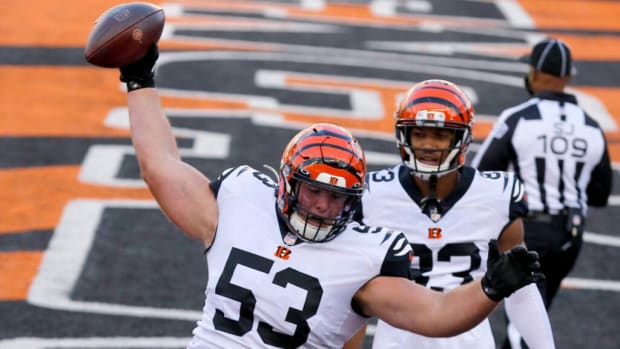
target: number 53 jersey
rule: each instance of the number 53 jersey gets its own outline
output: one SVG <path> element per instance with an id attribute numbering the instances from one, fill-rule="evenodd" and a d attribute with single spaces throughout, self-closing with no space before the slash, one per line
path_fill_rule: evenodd
<path id="1" fill-rule="evenodd" d="M 483 275 L 486 270 L 486 263 L 488 252 L 488 242 L 492 239 L 498 239 L 502 230 L 515 219 L 527 214 L 527 207 L 524 197 L 524 189 L 520 181 L 511 174 L 503 172 L 478 172 L 470 167 L 461 167 L 459 182 L 454 191 L 441 202 L 443 213 L 440 217 L 431 217 L 423 213 L 420 207 L 422 197 L 407 167 L 400 165 L 393 168 L 369 173 L 369 187 L 363 198 L 363 223 L 373 225 L 379 225 L 405 232 L 414 252 L 412 270 L 417 283 L 436 290 L 452 289 Z"/>
<path id="2" fill-rule="evenodd" d="M 411 248 L 403 233 L 381 228 L 373 228 L 352 223 L 333 240 L 323 243 L 295 243 L 278 217 L 276 210 L 275 184 L 265 175 L 249 167 L 239 167 L 225 173 L 210 185 L 216 195 L 219 209 L 218 226 L 214 242 L 206 253 L 208 276 L 205 305 L 202 318 L 193 332 L 194 336 L 188 348 L 340 348 L 367 320 L 352 308 L 352 297 L 366 282 L 378 275 L 410 277 Z"/>

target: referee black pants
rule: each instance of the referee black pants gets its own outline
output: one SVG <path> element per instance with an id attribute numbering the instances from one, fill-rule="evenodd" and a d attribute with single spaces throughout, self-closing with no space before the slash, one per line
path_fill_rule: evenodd
<path id="1" fill-rule="evenodd" d="M 566 221 L 567 217 L 563 215 L 552 216 L 550 223 L 533 219 L 524 219 L 525 241 L 528 248 L 537 252 L 540 258 L 541 270 L 547 279 L 537 284 L 542 295 L 547 309 L 549 309 L 560 287 L 561 282 L 569 273 L 573 268 L 575 264 L 583 243 L 581 235 L 574 239 L 566 229 Z"/>

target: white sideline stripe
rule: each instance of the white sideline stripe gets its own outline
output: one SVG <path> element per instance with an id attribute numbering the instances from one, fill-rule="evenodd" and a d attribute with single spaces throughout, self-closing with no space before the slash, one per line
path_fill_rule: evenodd
<path id="1" fill-rule="evenodd" d="M 456 42 L 443 41 L 436 43 L 430 43 L 422 41 L 387 41 L 374 40 L 370 41 L 366 41 L 366 47 L 371 49 L 386 50 L 397 50 L 405 52 L 425 53 L 441 55 L 453 55 L 460 52 L 482 55 L 497 56 L 497 53 L 491 54 L 486 54 L 481 48 L 485 47 L 492 48 L 521 48 L 522 44 L 508 43 Z M 517 67 L 517 64 L 509 64 L 513 67 Z"/>
<path id="2" fill-rule="evenodd" d="M 405 7 L 406 9 L 414 12 L 427 13 L 431 13 L 433 9 L 432 3 L 430 1 L 422 0 L 407 0 L 405 3 Z"/>
<path id="3" fill-rule="evenodd" d="M 620 206 L 620 195 L 610 195 L 608 202 L 608 205 L 613 206 Z"/>
<path id="4" fill-rule="evenodd" d="M 80 200 L 72 200 L 65 208 L 60 222 L 54 232 L 48 248 L 44 254 L 39 270 L 32 283 L 27 299 L 28 303 L 38 306 L 53 309 L 78 312 L 156 318 L 196 321 L 201 318 L 201 311 L 196 311 L 136 306 L 108 303 L 80 301 L 71 300 L 70 296 L 81 273 L 91 247 L 103 210 L 108 207 L 149 208 L 158 208 L 156 202 L 151 200 Z"/>
<path id="5" fill-rule="evenodd" d="M 570 278 L 565 278 L 562 282 L 561 287 L 567 289 L 587 289 L 594 290 L 611 291 L 620 292 L 620 281 L 604 280 L 589 279 L 577 278 L 572 278 L 568 277 Z"/>
<path id="6" fill-rule="evenodd" d="M 517 28 L 522 28 L 526 29 L 535 28 L 534 22 L 527 12 L 520 5 L 518 1 L 510 0 L 496 0 L 495 2 L 497 7 L 507 19 L 509 23 L 513 26 Z"/>
<path id="7" fill-rule="evenodd" d="M 393 0 L 375 0 L 370 2 L 369 7 L 372 14 L 379 16 L 394 16 L 396 13 L 396 9 L 397 3 Z"/>
<path id="8" fill-rule="evenodd" d="M 323 10 L 326 6 L 326 1 L 324 0 L 301 0 L 300 3 L 301 8 L 305 10 L 312 10 L 316 11 Z"/>
<path id="9" fill-rule="evenodd" d="M 221 32 L 237 32 L 247 30 L 252 30 L 253 32 L 276 33 L 336 33 L 341 30 L 337 26 L 328 24 L 322 24 L 302 23 L 265 20 L 255 20 L 248 23 L 231 22 L 227 23 L 219 23 L 215 28 L 213 25 L 194 23 L 178 23 L 173 25 L 173 28 L 169 28 L 168 32 L 173 32 L 179 30 L 205 30 Z M 274 18 L 282 18 L 287 16 L 287 11 L 278 9 L 267 9 L 263 12 L 269 17 Z M 219 18 L 222 16 L 214 16 L 202 15 L 202 19 Z"/>
<path id="10" fill-rule="evenodd" d="M 450 69 L 446 75 L 459 77 L 458 72 L 462 71 L 475 80 L 486 81 L 509 86 L 522 87 L 524 79 L 512 75 L 487 73 L 475 69 L 495 70 L 510 73 L 522 73 L 527 66 L 520 62 L 499 62 L 491 60 L 478 60 L 448 57 L 434 57 L 430 63 L 427 55 L 420 55 L 370 51 L 366 50 L 319 47 L 304 45 L 262 44 L 270 50 L 279 49 L 286 52 L 281 53 L 267 52 L 244 52 L 245 54 L 227 51 L 208 51 L 161 52 L 157 67 L 160 67 L 171 62 L 177 62 L 187 60 L 220 60 L 227 59 L 305 62 L 360 67 L 381 68 L 392 70 L 403 70 L 408 71 L 412 69 L 419 72 L 440 73 L 445 67 Z M 174 39 L 179 40 L 186 39 L 198 43 L 246 44 L 261 45 L 261 44 L 249 41 L 216 39 L 201 40 L 193 37 L 175 35 Z M 509 81 L 502 80 L 510 77 Z M 429 71 L 424 69 L 434 69 Z"/>
<path id="11" fill-rule="evenodd" d="M 584 242 L 601 245 L 616 247 L 620 247 L 620 237 L 613 236 L 594 233 L 585 231 L 584 236 Z"/>
<path id="12" fill-rule="evenodd" d="M 31 349 L 60 348 L 125 348 L 129 347 L 136 348 L 185 348 L 192 338 L 162 337 L 113 337 L 111 338 L 66 338 L 62 339 L 50 338 L 20 338 L 4 340 L 0 340 L 0 347 L 4 349 Z"/>

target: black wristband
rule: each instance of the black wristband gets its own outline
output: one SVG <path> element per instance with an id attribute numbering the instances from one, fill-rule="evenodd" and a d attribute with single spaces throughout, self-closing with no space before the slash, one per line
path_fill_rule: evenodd
<path id="1" fill-rule="evenodd" d="M 120 67 L 120 80 L 126 83 L 127 89 L 128 92 L 144 88 L 155 87 L 154 74 L 153 68 L 159 56 L 158 48 L 156 44 L 153 44 L 142 58 L 139 60 L 126 66 Z"/>
<path id="2" fill-rule="evenodd" d="M 155 87 L 155 82 L 153 77 L 149 77 L 151 78 L 145 78 L 134 80 L 128 81 L 126 82 L 127 90 L 128 92 L 144 88 Z"/>
<path id="3" fill-rule="evenodd" d="M 506 297 L 497 290 L 491 286 L 491 283 L 486 274 L 485 274 L 483 278 L 481 280 L 481 286 L 483 291 L 487 297 L 496 302 L 498 302 L 502 300 L 502 299 Z"/>

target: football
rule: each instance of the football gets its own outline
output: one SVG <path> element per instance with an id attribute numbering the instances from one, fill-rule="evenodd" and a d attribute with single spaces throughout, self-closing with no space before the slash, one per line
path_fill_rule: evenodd
<path id="1" fill-rule="evenodd" d="M 144 2 L 134 2 L 117 5 L 109 9 L 98 17 L 88 37 L 84 52 L 85 57 L 88 62 L 100 67 L 117 68 L 122 67 L 137 61 L 145 55 L 152 44 L 157 43 L 162 33 L 165 21 L 164 10 L 159 6 Z"/>

